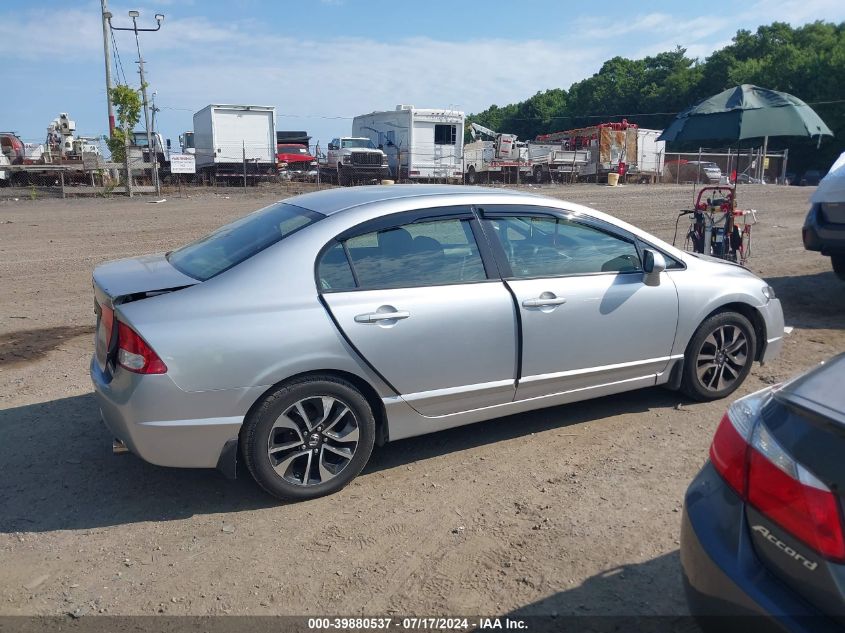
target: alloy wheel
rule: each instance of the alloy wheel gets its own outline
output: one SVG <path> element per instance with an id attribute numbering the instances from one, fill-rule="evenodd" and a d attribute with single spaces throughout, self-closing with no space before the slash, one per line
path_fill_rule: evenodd
<path id="1" fill-rule="evenodd" d="M 729 324 L 718 327 L 704 340 L 696 358 L 696 372 L 701 385 L 709 391 L 721 391 L 733 385 L 740 377 L 749 361 L 749 342 L 744 332 L 738 326 Z"/>
<path id="2" fill-rule="evenodd" d="M 355 454 L 359 440 L 359 425 L 356 417 L 348 405 L 336 397 L 323 395 L 307 397 L 296 402 L 277 418 L 269 433 L 267 452 L 270 464 L 277 474 L 289 483 L 304 486 L 311 486 L 324 483 L 339 475 L 350 462 Z"/>

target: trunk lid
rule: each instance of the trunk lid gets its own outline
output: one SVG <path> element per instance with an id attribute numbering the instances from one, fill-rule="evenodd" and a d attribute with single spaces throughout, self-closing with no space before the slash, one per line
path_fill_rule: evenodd
<path id="1" fill-rule="evenodd" d="M 197 279 L 188 276 L 174 268 L 167 260 L 164 253 L 117 260 L 103 264 L 95 268 L 93 275 L 94 285 L 100 290 L 104 297 L 108 297 L 113 302 L 118 299 L 125 298 L 140 294 L 178 289 L 199 283 Z"/>
<path id="2" fill-rule="evenodd" d="M 93 273 L 94 301 L 94 309 L 97 320 L 95 340 L 95 357 L 101 371 L 108 374 L 109 363 L 117 347 L 117 329 L 114 311 L 117 305 L 177 290 L 200 283 L 197 279 L 188 276 L 174 268 L 167 260 L 166 255 L 161 253 L 107 262 L 95 268 Z"/>

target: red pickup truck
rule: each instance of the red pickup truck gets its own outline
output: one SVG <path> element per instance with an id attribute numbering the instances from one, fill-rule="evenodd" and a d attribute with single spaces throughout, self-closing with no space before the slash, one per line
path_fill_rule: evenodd
<path id="1" fill-rule="evenodd" d="M 283 144 L 277 144 L 276 156 L 279 173 L 282 177 L 299 180 L 309 180 L 316 179 L 318 168 L 317 160 L 314 156 L 310 155 L 306 146 L 302 144 Z"/>

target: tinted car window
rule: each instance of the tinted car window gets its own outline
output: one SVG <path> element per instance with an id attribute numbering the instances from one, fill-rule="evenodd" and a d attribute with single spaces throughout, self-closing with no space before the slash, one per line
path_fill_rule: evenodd
<path id="1" fill-rule="evenodd" d="M 355 288 L 355 282 L 350 265 L 343 247 L 340 243 L 338 243 L 325 252 L 320 261 L 318 268 L 318 274 L 321 290 L 347 290 Z"/>
<path id="2" fill-rule="evenodd" d="M 641 269 L 638 252 L 634 243 L 593 227 L 562 219 L 526 216 L 522 217 L 506 217 L 489 220 L 503 248 L 514 277 L 536 277 L 594 273 L 631 272 Z"/>
<path id="3" fill-rule="evenodd" d="M 208 235 L 192 243 L 170 252 L 167 256 L 168 261 L 178 270 L 191 277 L 204 281 L 242 262 L 298 230 L 325 217 L 315 212 L 285 203 L 278 203 L 257 211 L 220 228 Z"/>
<path id="4" fill-rule="evenodd" d="M 480 254 L 467 220 L 450 219 L 421 223 L 415 223 L 383 231 L 373 232 L 350 238 L 346 243 L 360 287 L 369 289 L 454 284 L 482 280 L 486 278 Z"/>

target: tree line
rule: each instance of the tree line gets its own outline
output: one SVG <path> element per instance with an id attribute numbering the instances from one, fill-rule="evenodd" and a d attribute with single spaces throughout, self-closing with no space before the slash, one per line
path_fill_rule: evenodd
<path id="1" fill-rule="evenodd" d="M 568 89 L 554 88 L 539 92 L 525 101 L 500 107 L 496 105 L 468 117 L 468 122 L 475 122 L 501 132 L 516 133 L 521 139 L 532 139 L 538 134 L 581 127 L 624 118 L 645 128 L 662 129 L 681 111 L 701 100 L 738 84 L 748 83 L 790 93 L 810 104 L 836 135 L 833 139 L 826 137 L 817 148 L 817 139 L 771 138 L 769 144 L 770 149 L 790 148 L 790 171 L 812 168 L 826 169 L 845 147 L 845 24 L 818 21 L 795 28 L 781 21 L 760 27 L 755 31 L 739 30 L 728 46 L 716 51 L 702 61 L 687 56 L 684 47 L 635 60 L 618 57 L 606 60 L 597 74 L 573 84 Z M 673 151 L 693 148 L 672 144 Z"/>

